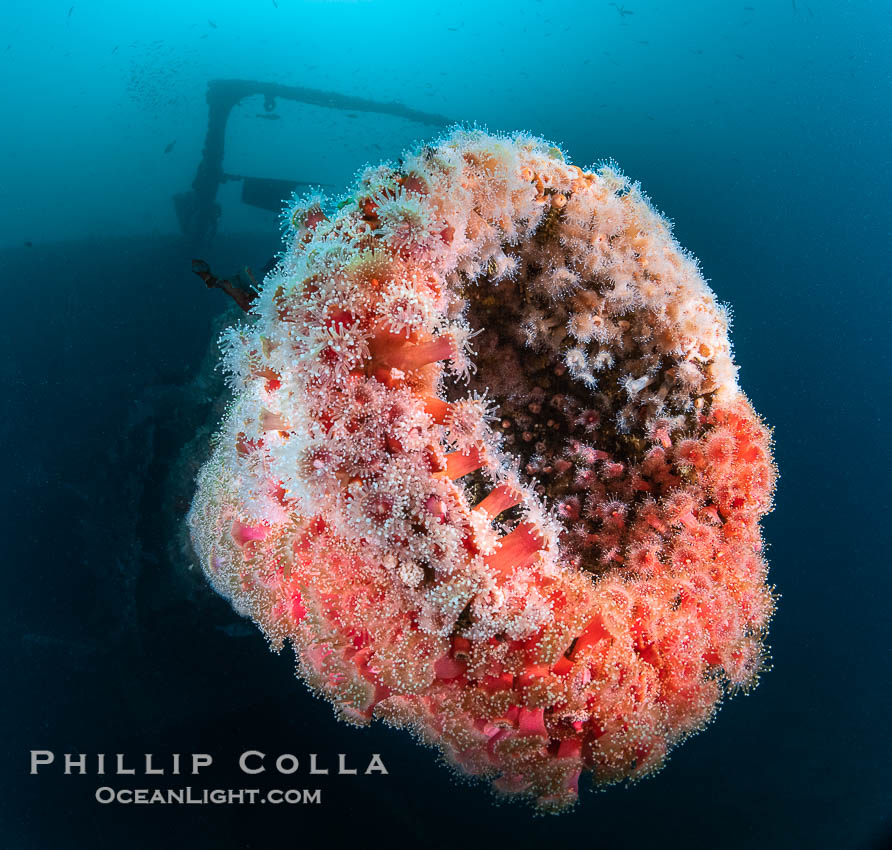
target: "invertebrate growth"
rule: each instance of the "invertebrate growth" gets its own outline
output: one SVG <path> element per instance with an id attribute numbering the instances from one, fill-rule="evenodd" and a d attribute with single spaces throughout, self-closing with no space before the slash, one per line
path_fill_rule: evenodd
<path id="1" fill-rule="evenodd" d="M 410 729 L 464 772 L 489 778 L 501 792 L 529 797 L 542 809 L 560 810 L 574 803 L 584 769 L 600 784 L 639 779 L 660 767 L 671 747 L 708 723 L 724 693 L 754 684 L 764 657 L 763 640 L 773 608 L 758 521 L 771 507 L 775 478 L 768 432 L 737 385 L 725 311 L 639 188 L 609 166 L 585 172 L 542 139 L 459 130 L 390 164 L 367 169 L 337 208 L 314 196 L 287 211 L 287 249 L 260 289 L 248 322 L 225 338 L 225 362 L 235 394 L 210 460 L 201 472 L 189 520 L 196 551 L 213 586 L 264 631 L 274 648 L 294 645 L 299 675 L 352 723 L 377 719 Z"/>

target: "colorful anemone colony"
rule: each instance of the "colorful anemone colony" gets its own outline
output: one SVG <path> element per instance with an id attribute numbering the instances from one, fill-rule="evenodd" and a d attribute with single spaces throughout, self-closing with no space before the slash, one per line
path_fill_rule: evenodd
<path id="1" fill-rule="evenodd" d="M 728 316 L 664 221 L 638 189 L 611 166 L 582 171 L 541 138 L 458 130 L 391 163 L 367 169 L 336 209 L 317 196 L 288 211 L 287 248 L 244 324 L 225 335 L 225 362 L 235 396 L 199 482 L 189 520 L 195 548 L 213 587 L 261 628 L 275 650 L 293 645 L 299 676 L 352 724 L 380 720 L 410 730 L 464 773 L 489 779 L 500 792 L 529 799 L 542 810 L 562 810 L 575 802 L 583 770 L 599 785 L 638 779 L 659 770 L 671 748 L 711 720 L 723 695 L 752 686 L 765 662 L 764 637 L 774 608 L 758 521 L 770 509 L 775 480 L 769 433 L 737 385 L 728 336 Z"/>

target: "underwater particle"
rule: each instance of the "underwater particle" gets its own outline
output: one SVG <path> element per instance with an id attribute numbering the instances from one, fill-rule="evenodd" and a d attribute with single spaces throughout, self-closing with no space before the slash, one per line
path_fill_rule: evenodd
<path id="1" fill-rule="evenodd" d="M 758 521 L 770 510 L 776 475 L 768 432 L 737 385 L 725 311 L 640 189 L 610 166 L 584 172 L 541 138 L 458 130 L 406 154 L 399 164 L 368 168 L 336 211 L 314 196 L 285 214 L 287 251 L 262 285 L 245 324 L 230 330 L 223 343 L 234 395 L 210 460 L 201 471 L 189 519 L 194 546 L 212 586 L 261 627 L 275 650 L 293 645 L 299 675 L 349 722 L 364 724 L 375 718 L 414 731 L 464 773 L 488 779 L 503 794 L 532 800 L 540 810 L 560 811 L 575 803 L 583 770 L 599 785 L 640 779 L 661 768 L 670 749 L 710 721 L 722 696 L 754 685 L 767 653 L 762 643 L 774 608 Z"/>

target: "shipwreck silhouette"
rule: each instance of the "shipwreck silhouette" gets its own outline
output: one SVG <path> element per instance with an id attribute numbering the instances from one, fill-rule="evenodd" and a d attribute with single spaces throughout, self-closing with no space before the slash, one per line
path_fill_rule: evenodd
<path id="1" fill-rule="evenodd" d="M 180 230 L 193 246 L 200 245 L 214 235 L 222 210 L 216 199 L 219 186 L 226 181 L 242 180 L 241 202 L 278 213 L 286 199 L 297 187 L 315 185 L 305 181 L 263 178 L 225 173 L 223 166 L 227 123 L 232 109 L 248 96 L 263 95 L 265 113 L 270 115 L 274 112 L 278 98 L 341 111 L 366 112 L 398 117 L 428 125 L 444 126 L 452 122 L 443 115 L 416 110 L 396 102 L 383 102 L 311 88 L 250 80 L 218 79 L 209 81 L 206 96 L 209 109 L 207 129 L 203 153 L 190 189 L 173 197 Z"/>

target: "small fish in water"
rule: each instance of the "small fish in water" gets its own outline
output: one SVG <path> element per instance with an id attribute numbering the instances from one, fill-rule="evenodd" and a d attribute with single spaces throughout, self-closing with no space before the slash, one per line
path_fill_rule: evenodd
<path id="1" fill-rule="evenodd" d="M 275 8 L 278 9 L 278 3 L 275 1 L 277 0 L 272 0 L 272 3 Z"/>
<path id="2" fill-rule="evenodd" d="M 358 118 L 358 114 L 356 113 L 346 113 L 346 117 L 354 119 Z"/>
<path id="3" fill-rule="evenodd" d="M 30 240 L 26 240 L 24 244 L 26 246 L 25 247 L 29 248 L 33 247 L 33 242 Z"/>
<path id="4" fill-rule="evenodd" d="M 113 54 L 114 54 L 118 51 L 119 47 L 119 45 L 116 45 L 111 52 Z"/>
<path id="5" fill-rule="evenodd" d="M 169 153 L 173 150 L 176 143 L 176 140 L 169 142 L 166 146 L 164 150 L 164 154 L 168 154 Z"/>
<path id="6" fill-rule="evenodd" d="M 73 6 L 69 9 L 67 17 L 70 18 L 74 10 L 75 6 Z"/>
<path id="7" fill-rule="evenodd" d="M 208 23 L 212 28 L 216 29 L 218 28 L 215 22 L 209 19 L 208 18 Z"/>
<path id="8" fill-rule="evenodd" d="M 269 113 L 258 113 L 255 117 L 270 120 L 280 120 L 281 116 L 277 114 Z"/>

